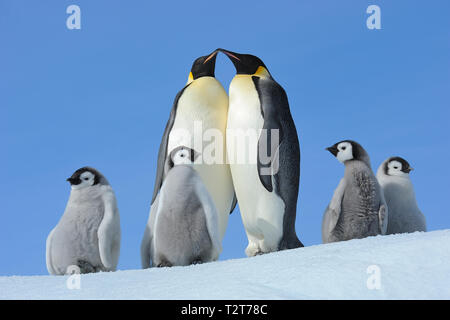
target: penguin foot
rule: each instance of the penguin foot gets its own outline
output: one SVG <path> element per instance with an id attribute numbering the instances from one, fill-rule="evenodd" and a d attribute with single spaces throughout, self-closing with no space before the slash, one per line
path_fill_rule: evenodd
<path id="1" fill-rule="evenodd" d="M 77 263 L 77 265 L 80 269 L 80 273 L 82 274 L 91 273 L 95 273 L 99 271 L 99 268 L 97 268 L 90 263 L 84 260 L 78 260 Z"/>
<path id="2" fill-rule="evenodd" d="M 159 268 L 164 267 L 172 267 L 172 264 L 169 262 L 164 260 L 162 261 L 158 264 L 155 266 Z"/>
<path id="3" fill-rule="evenodd" d="M 191 262 L 191 265 L 200 264 L 204 263 L 203 262 L 201 258 L 198 258 L 194 260 Z"/>
<path id="4" fill-rule="evenodd" d="M 279 245 L 278 249 L 279 251 L 282 250 L 293 249 L 303 247 L 305 246 L 303 244 L 296 236 L 290 239 L 282 239 L 282 240 Z"/>
<path id="5" fill-rule="evenodd" d="M 246 255 L 249 257 L 255 256 L 261 254 L 262 254 L 262 252 L 260 248 L 257 243 L 252 243 L 251 241 L 245 250 Z"/>

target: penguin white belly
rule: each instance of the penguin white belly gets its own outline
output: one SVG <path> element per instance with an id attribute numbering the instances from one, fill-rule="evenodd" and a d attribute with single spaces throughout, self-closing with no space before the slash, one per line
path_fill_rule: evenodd
<path id="1" fill-rule="evenodd" d="M 178 102 L 175 120 L 169 136 L 167 155 L 177 146 L 185 146 L 193 149 L 202 154 L 203 164 L 195 166 L 214 202 L 218 213 L 220 240 L 224 238 L 234 194 L 233 185 L 229 166 L 225 160 L 226 150 L 225 137 L 228 108 L 228 97 L 223 87 L 214 77 L 201 77 L 190 84 L 184 91 Z M 205 163 L 210 152 L 207 152 L 217 145 L 215 152 L 217 161 L 211 164 Z M 208 136 L 210 132 L 214 137 Z"/>
<path id="2" fill-rule="evenodd" d="M 262 184 L 259 178 L 257 166 L 257 148 L 258 140 L 264 121 L 261 111 L 259 98 L 251 77 L 238 75 L 233 80 L 230 86 L 230 101 L 227 126 L 227 149 L 234 186 L 243 222 L 249 242 L 246 252 L 249 257 L 259 253 L 277 251 L 283 232 L 283 219 L 285 207 L 283 200 L 273 192 L 269 192 Z M 247 135 L 242 137 L 245 131 Z M 253 131 L 253 138 L 248 138 L 252 135 Z"/>

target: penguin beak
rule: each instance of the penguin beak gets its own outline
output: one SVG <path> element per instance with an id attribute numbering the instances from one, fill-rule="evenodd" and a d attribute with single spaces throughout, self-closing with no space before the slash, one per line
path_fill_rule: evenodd
<path id="1" fill-rule="evenodd" d="M 338 150 L 336 146 L 332 146 L 325 149 L 325 150 L 329 151 L 331 153 L 336 157 L 338 152 Z"/>
<path id="2" fill-rule="evenodd" d="M 77 178 L 70 177 L 65 180 L 67 181 L 72 185 L 77 185 L 81 183 L 81 180 L 78 178 Z"/>
<path id="3" fill-rule="evenodd" d="M 239 61 L 239 62 L 241 61 L 238 56 L 238 54 L 221 48 L 219 48 L 215 51 L 219 51 L 225 54 L 234 61 Z"/>
<path id="4" fill-rule="evenodd" d="M 216 50 L 210 54 L 205 60 L 203 63 L 204 64 L 206 63 L 217 55 L 218 51 L 219 50 Z"/>
<path id="5" fill-rule="evenodd" d="M 242 56 L 240 54 L 233 52 L 220 48 L 216 50 L 219 51 L 225 54 L 231 61 L 235 67 L 237 73 L 240 74 L 250 74 L 254 72 L 248 73 L 248 68 L 242 59 L 241 60 Z"/>

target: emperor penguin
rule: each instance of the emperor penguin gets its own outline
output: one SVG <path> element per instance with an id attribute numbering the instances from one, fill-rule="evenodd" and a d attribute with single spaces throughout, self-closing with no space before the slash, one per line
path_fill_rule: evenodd
<path id="1" fill-rule="evenodd" d="M 117 207 L 115 194 L 107 179 L 96 169 L 89 167 L 84 167 L 75 171 L 67 180 L 71 186 L 71 190 L 68 202 L 62 218 L 48 236 L 46 244 L 46 263 L 49 274 L 62 275 L 74 272 L 87 273 L 102 271 L 115 271 L 118 263 L 120 248 L 121 233 L 119 212 Z"/>
<path id="2" fill-rule="evenodd" d="M 187 84 L 175 97 L 172 109 L 159 147 L 156 176 L 150 211 L 150 219 L 155 213 L 157 208 L 159 192 L 164 180 L 164 169 L 167 158 L 171 151 L 180 146 L 184 146 L 194 150 L 202 155 L 196 161 L 195 169 L 199 175 L 215 204 L 218 215 L 219 234 L 221 242 L 225 234 L 229 215 L 234 209 L 236 205 L 236 200 L 229 166 L 226 160 L 226 126 L 228 110 L 228 96 L 220 82 L 215 79 L 215 65 L 217 50 L 208 55 L 200 57 L 195 60 L 189 74 Z M 146 227 L 141 247 L 141 252 L 147 252 L 145 245 L 151 235 L 151 231 Z M 145 254 L 141 254 L 142 261 L 144 261 Z M 149 266 L 143 263 L 144 268 Z"/>
<path id="3" fill-rule="evenodd" d="M 219 231 L 217 210 L 213 201 L 201 178 L 195 169 L 194 161 L 200 155 L 192 149 L 182 146 L 173 149 L 166 161 L 165 170 L 165 178 L 161 187 L 158 202 L 158 207 L 154 217 L 149 221 L 153 236 L 146 245 L 145 259 L 143 263 L 147 266 L 162 267 L 183 266 L 217 260 L 222 249 Z"/>
<path id="4" fill-rule="evenodd" d="M 237 53 L 222 49 L 218 49 L 230 58 L 236 69 L 236 74 L 229 86 L 229 106 L 227 126 L 227 153 L 236 194 L 249 244 L 245 250 L 247 256 L 254 256 L 260 254 L 303 246 L 296 234 L 295 227 L 300 168 L 300 148 L 296 128 L 290 112 L 287 96 L 284 90 L 274 79 L 261 59 L 253 55 Z"/>
<path id="5" fill-rule="evenodd" d="M 339 161 L 345 165 L 345 172 L 324 214 L 322 226 L 322 238 L 324 243 L 363 238 L 386 233 L 388 214 L 388 208 L 379 184 L 371 168 L 369 155 L 359 143 L 351 140 L 343 140 L 326 149 L 336 157 Z"/>
<path id="6" fill-rule="evenodd" d="M 386 234 L 405 233 L 409 233 L 417 231 L 426 231 L 426 221 L 425 217 L 418 207 L 413 186 L 409 174 L 413 169 L 407 161 L 400 157 L 390 157 L 381 164 L 377 172 L 377 178 L 383 191 L 389 211 L 389 219 Z"/>

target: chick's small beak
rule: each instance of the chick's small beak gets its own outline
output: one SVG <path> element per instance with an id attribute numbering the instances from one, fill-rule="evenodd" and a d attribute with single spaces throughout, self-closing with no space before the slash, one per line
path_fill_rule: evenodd
<path id="1" fill-rule="evenodd" d="M 330 146 L 332 147 L 327 147 L 325 150 L 329 151 L 331 153 L 335 156 L 337 155 L 338 151 L 337 147 L 335 146 Z"/>

